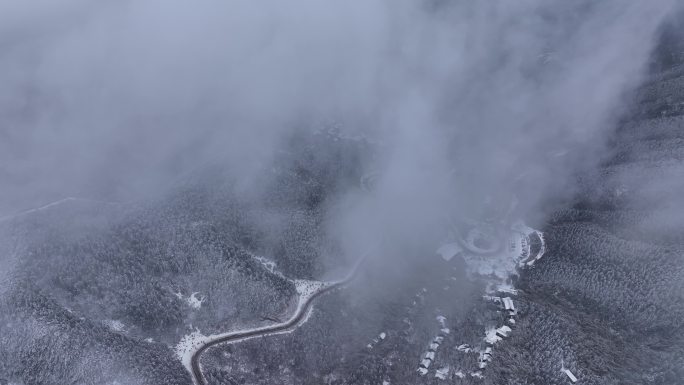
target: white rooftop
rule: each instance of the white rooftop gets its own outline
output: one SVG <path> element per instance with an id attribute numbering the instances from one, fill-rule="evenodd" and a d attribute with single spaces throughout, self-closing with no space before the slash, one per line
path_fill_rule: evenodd
<path id="1" fill-rule="evenodd" d="M 485 341 L 489 343 L 493 344 L 501 340 L 501 337 L 497 336 L 497 330 L 493 328 L 491 328 L 486 330 L 486 332 Z"/>
<path id="2" fill-rule="evenodd" d="M 511 298 L 507 297 L 504 297 L 503 300 L 504 306 L 506 310 L 510 310 L 515 311 L 515 307 L 513 302 Z"/>
<path id="3" fill-rule="evenodd" d="M 563 372 L 568 376 L 572 383 L 576 383 L 578 380 L 574 375 L 569 369 L 563 369 Z"/>
<path id="4" fill-rule="evenodd" d="M 509 333 L 513 330 L 511 328 L 506 325 L 504 325 L 497 329 L 496 328 L 496 333 L 501 336 L 506 337 L 508 337 Z"/>

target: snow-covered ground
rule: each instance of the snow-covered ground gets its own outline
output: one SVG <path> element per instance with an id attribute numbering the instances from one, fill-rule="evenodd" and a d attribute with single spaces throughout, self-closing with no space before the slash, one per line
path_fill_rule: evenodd
<path id="1" fill-rule="evenodd" d="M 175 351 L 177 356 L 188 372 L 192 373 L 191 361 L 194 354 L 197 350 L 211 339 L 211 337 L 202 335 L 199 329 L 195 329 L 192 333 L 185 335 L 175 347 Z"/>
<path id="2" fill-rule="evenodd" d="M 335 283 L 333 282 L 327 282 L 307 280 L 293 280 L 296 290 L 299 295 L 299 307 L 303 304 L 316 293 L 325 288 Z"/>

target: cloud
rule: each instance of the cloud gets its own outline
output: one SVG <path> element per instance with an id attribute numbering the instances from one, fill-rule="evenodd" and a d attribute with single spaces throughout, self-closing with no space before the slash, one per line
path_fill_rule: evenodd
<path id="1" fill-rule="evenodd" d="M 337 232 L 352 240 L 392 235 L 398 239 L 423 239 L 447 215 L 481 217 L 486 196 L 506 206 L 515 194 L 522 215 L 533 212 L 570 191 L 569 176 L 601 159 L 602 144 L 620 111 L 624 93 L 638 84 L 651 51 L 657 29 L 674 1 L 546 1 L 536 0 L 473 2 L 461 1 L 276 1 L 152 0 L 94 3 L 79 0 L 41 5 L 12 0 L 1 5 L 0 62 L 0 213 L 9 213 L 57 197 L 77 195 L 118 200 L 157 194 L 176 178 L 218 158 L 241 180 L 250 180 L 270 163 L 289 135 L 322 120 L 341 121 L 343 130 L 384 142 L 376 163 L 365 166 L 380 172 L 376 191 L 368 197 L 352 193 L 340 199 L 345 215 L 331 209 L 331 220 Z"/>

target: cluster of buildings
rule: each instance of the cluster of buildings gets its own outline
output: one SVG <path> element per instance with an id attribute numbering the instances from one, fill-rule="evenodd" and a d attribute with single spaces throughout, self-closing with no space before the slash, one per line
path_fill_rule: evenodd
<path id="1" fill-rule="evenodd" d="M 434 361 L 436 352 L 444 340 L 445 336 L 450 333 L 450 329 L 446 327 L 446 317 L 440 315 L 436 317 L 441 327 L 439 333 L 430 343 L 426 352 L 425 352 L 417 370 L 420 375 L 423 376 L 427 374 L 429 368 Z M 436 377 L 440 378 L 444 377 L 445 379 L 449 371 L 448 367 L 438 369 Z"/>
<path id="2" fill-rule="evenodd" d="M 368 344 L 365 346 L 369 349 L 371 349 L 374 347 L 379 343 L 384 340 L 387 336 L 388 335 L 384 332 L 382 332 Z"/>
<path id="3" fill-rule="evenodd" d="M 515 325 L 515 316 L 518 314 L 513 301 L 510 297 L 501 297 L 484 295 L 484 299 L 493 303 L 502 311 L 505 313 L 509 325 L 505 324 L 498 327 L 492 326 L 486 328 L 484 340 L 485 344 L 485 348 L 479 351 L 478 364 L 478 370 L 470 375 L 475 378 L 482 378 L 484 370 L 492 359 L 493 348 L 496 343 L 510 336 L 512 332 L 511 326 Z"/>
<path id="4" fill-rule="evenodd" d="M 495 304 L 500 312 L 504 312 L 505 324 L 486 327 L 483 348 L 472 348 L 466 344 L 460 345 L 457 349 L 465 353 L 475 352 L 479 354 L 478 361 L 478 369 L 469 374 L 474 378 L 483 378 L 485 369 L 492 359 L 493 348 L 496 343 L 510 336 L 515 325 L 517 312 L 512 296 L 518 295 L 511 283 L 511 277 L 517 274 L 518 270 L 531 266 L 544 255 L 545 249 L 544 239 L 542 233 L 525 225 L 521 222 L 514 222 L 508 230 L 496 226 L 474 225 L 460 236 L 457 230 L 452 240 L 438 249 L 437 252 L 446 262 L 458 256 L 465 261 L 469 276 L 474 279 L 483 280 L 487 283 L 487 292 L 494 295 L 485 295 L 484 299 Z M 422 374 L 427 373 L 427 368 L 431 362 L 426 355 L 418 370 Z"/>

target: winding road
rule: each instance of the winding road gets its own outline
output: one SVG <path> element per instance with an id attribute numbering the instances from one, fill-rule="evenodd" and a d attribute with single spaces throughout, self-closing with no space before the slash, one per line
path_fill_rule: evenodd
<path id="1" fill-rule="evenodd" d="M 360 266 L 368 256 L 365 256 L 357 262 L 348 276 L 340 281 L 336 281 L 322 287 L 314 293 L 310 294 L 304 303 L 300 304 L 291 318 L 283 323 L 245 331 L 239 331 L 221 336 L 205 342 L 192 354 L 191 361 L 191 374 L 195 385 L 205 385 L 207 384 L 202 372 L 200 361 L 201 355 L 210 348 L 219 344 L 235 342 L 247 339 L 292 331 L 298 327 L 306 321 L 308 312 L 311 310 L 315 299 L 347 284 L 355 278 Z"/>

